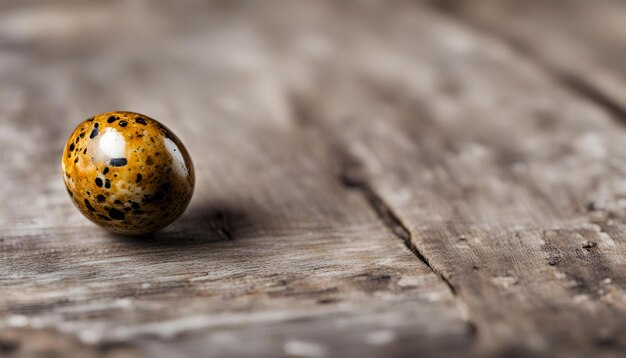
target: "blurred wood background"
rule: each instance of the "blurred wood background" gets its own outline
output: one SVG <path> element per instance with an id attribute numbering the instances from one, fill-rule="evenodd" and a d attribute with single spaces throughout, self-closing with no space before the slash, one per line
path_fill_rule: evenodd
<path id="1" fill-rule="evenodd" d="M 0 10 L 0 356 L 125 357 L 224 356 L 295 357 L 400 356 L 624 356 L 626 340 L 626 3 L 619 1 L 341 1 L 72 1 L 2 0 Z M 176 132 L 190 151 L 197 170 L 196 194 L 183 218 L 148 240 L 111 235 L 87 221 L 71 204 L 60 177 L 61 150 L 72 129 L 89 115 L 112 110 L 138 111 L 158 119 Z"/>

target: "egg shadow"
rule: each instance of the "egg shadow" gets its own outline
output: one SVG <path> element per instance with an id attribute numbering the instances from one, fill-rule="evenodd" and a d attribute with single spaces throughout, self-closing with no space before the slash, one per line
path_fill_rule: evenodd
<path id="1" fill-rule="evenodd" d="M 176 221 L 167 227 L 157 232 L 138 236 L 129 236 L 117 234 L 111 234 L 119 241 L 133 246 L 150 247 L 168 247 L 180 249 L 187 248 L 197 248 L 201 246 L 213 245 L 221 243 L 234 241 L 238 239 L 242 229 L 253 227 L 252 217 L 240 208 L 222 204 L 216 203 L 190 206 L 186 212 Z"/>

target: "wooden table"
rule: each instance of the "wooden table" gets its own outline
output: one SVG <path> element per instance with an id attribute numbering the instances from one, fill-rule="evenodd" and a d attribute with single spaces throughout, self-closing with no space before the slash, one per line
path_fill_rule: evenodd
<path id="1" fill-rule="evenodd" d="M 85 1 L 3 0 L 0 9 L 0 356 L 123 357 L 330 356 L 623 356 L 626 351 L 626 70 L 626 3 L 619 1 L 357 1 L 170 1 Z M 73 207 L 60 178 L 61 149 L 74 126 L 90 115 L 111 110 L 142 111 L 164 123 L 182 138 L 194 160 L 197 176 L 196 194 L 183 218 L 150 238 L 119 237 L 97 228 Z"/>

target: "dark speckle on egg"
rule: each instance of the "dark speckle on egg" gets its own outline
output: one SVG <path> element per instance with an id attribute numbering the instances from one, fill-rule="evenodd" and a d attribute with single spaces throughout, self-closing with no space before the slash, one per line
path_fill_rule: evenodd
<path id="1" fill-rule="evenodd" d="M 113 158 L 112 160 L 111 158 L 110 164 L 115 167 L 119 167 L 124 166 L 127 164 L 127 159 L 125 158 Z"/>
<path id="2" fill-rule="evenodd" d="M 95 126 L 94 124 L 94 127 L 90 135 L 90 139 L 91 139 L 95 138 L 98 134 L 99 130 L 97 124 L 97 122 Z"/>
<path id="3" fill-rule="evenodd" d="M 96 211 L 95 210 L 91 205 L 88 199 L 84 199 L 84 203 L 88 210 L 92 212 Z"/>
<path id="4" fill-rule="evenodd" d="M 114 208 L 108 209 L 109 217 L 115 220 L 123 220 L 125 217 L 125 213 Z"/>

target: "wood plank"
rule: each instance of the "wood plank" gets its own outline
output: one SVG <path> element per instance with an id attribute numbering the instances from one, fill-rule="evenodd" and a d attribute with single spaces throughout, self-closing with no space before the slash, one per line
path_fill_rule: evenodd
<path id="1" fill-rule="evenodd" d="M 474 335 L 447 284 L 408 250 L 359 193 L 341 184 L 342 153 L 316 129 L 303 127 L 292 114 L 288 93 L 292 67 L 270 66 L 284 55 L 268 42 L 278 32 L 300 30 L 303 40 L 317 38 L 327 18 L 339 20 L 344 13 L 327 4 L 275 5 L 263 10 L 251 4 L 224 8 L 193 1 L 182 11 L 177 3 L 84 3 L 6 2 L 0 15 L 0 166 L 0 183 L 0 353 L 25 355 L 58 354 L 64 356 L 228 356 L 363 356 L 460 354 L 471 350 Z M 114 109 L 136 110 L 163 121 L 181 137 L 195 161 L 197 180 L 196 194 L 188 211 L 179 221 L 150 239 L 125 238 L 106 233 L 84 219 L 70 203 L 60 177 L 60 151 L 73 126 L 91 114 Z M 313 47 L 299 53 L 315 62 L 318 51 Z"/>
<path id="2" fill-rule="evenodd" d="M 469 319 L 477 327 L 478 353 L 508 356 L 514 354 L 548 356 L 597 355 L 620 356 L 626 344 L 624 306 L 626 241 L 623 210 L 626 134 L 623 127 L 602 108 L 564 87 L 542 68 L 525 60 L 498 39 L 475 31 L 449 17 L 408 7 L 383 26 L 375 28 L 343 22 L 345 33 L 360 32 L 359 40 L 342 43 L 341 51 L 320 64 L 326 78 L 298 91 L 301 112 L 342 146 L 352 159 L 346 179 L 368 198 L 374 198 L 411 233 L 411 241 L 427 262 L 450 283 L 459 299 L 468 306 Z M 297 42 L 295 35 L 284 44 L 288 55 Z"/>
<path id="3" fill-rule="evenodd" d="M 483 0 L 470 3 L 462 1 L 448 0 L 433 3 L 447 12 L 462 19 L 473 26 L 484 30 L 504 39 L 523 53 L 540 62 L 558 77 L 573 88 L 597 101 L 622 117 L 626 117 L 626 73 L 623 60 L 626 49 L 626 34 L 623 30 L 623 25 L 626 14 L 626 5 L 623 1 L 603 0 L 590 2 L 571 0 L 549 1 L 523 1 L 511 0 L 499 1 Z"/>

